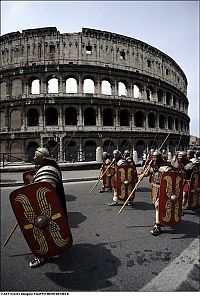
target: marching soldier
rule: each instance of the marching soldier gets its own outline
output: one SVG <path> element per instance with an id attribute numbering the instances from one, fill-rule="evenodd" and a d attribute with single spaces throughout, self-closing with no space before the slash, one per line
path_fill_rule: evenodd
<path id="1" fill-rule="evenodd" d="M 108 203 L 109 206 L 116 206 L 118 205 L 118 201 L 120 200 L 124 201 L 128 196 L 129 194 L 127 193 L 131 192 L 136 182 L 137 175 L 134 170 L 132 165 L 127 163 L 127 161 L 123 158 L 122 153 L 118 150 L 114 150 L 113 152 L 115 167 L 115 174 L 113 180 L 113 192 L 114 194 L 112 203 Z M 133 195 L 128 204 L 128 205 L 132 206 L 133 205 L 133 201 L 134 195 Z"/>
<path id="2" fill-rule="evenodd" d="M 136 183 L 138 181 L 138 177 L 137 172 L 136 165 L 134 161 L 132 156 L 131 155 L 130 151 L 129 150 L 125 150 L 123 156 L 124 159 L 126 160 L 127 164 L 132 166 L 134 171 L 135 177 L 136 175 L 135 180 Z"/>
<path id="3" fill-rule="evenodd" d="M 67 220 L 68 220 L 66 204 L 64 189 L 62 181 L 62 174 L 60 169 L 56 161 L 50 158 L 49 159 L 50 154 L 48 149 L 46 148 L 40 147 L 36 149 L 34 159 L 35 163 L 37 167 L 37 171 L 33 179 L 33 183 L 42 182 L 47 182 L 51 184 L 55 190 L 59 199 L 65 214 Z M 34 268 L 43 265 L 46 261 L 46 259 L 40 258 L 35 257 L 34 260 L 29 263 L 29 267 Z"/>
<path id="4" fill-rule="evenodd" d="M 162 172 L 171 171 L 173 170 L 172 166 L 168 165 L 170 164 L 164 160 L 163 160 L 161 152 L 157 150 L 158 151 L 153 152 L 152 157 L 152 162 L 150 166 L 150 169 L 148 174 L 151 176 L 151 197 L 153 204 L 154 204 L 156 213 L 155 214 L 155 224 L 150 232 L 154 236 L 161 234 L 161 227 L 159 217 L 159 210 L 160 190 L 160 184 Z"/>
<path id="5" fill-rule="evenodd" d="M 102 178 L 103 182 L 103 186 L 102 187 L 99 191 L 101 193 L 105 192 L 106 191 L 112 191 L 112 179 L 114 175 L 114 168 L 111 164 L 111 161 L 110 154 L 106 153 L 108 152 L 103 152 L 103 163 L 100 169 L 100 179 L 102 175 L 103 176 Z"/>
<path id="6" fill-rule="evenodd" d="M 190 181 L 192 173 L 196 168 L 196 164 L 189 160 L 188 157 L 187 153 L 184 151 L 179 151 L 177 155 L 177 158 L 173 165 L 174 169 L 179 172 L 183 174 L 184 183 L 183 188 L 183 196 L 182 211 L 184 210 L 188 200 L 188 194 L 190 185 Z M 182 215 L 184 215 L 183 211 Z"/>

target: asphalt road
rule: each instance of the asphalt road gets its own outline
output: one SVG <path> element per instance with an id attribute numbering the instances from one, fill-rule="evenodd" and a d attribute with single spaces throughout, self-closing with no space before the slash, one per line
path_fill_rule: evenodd
<path id="1" fill-rule="evenodd" d="M 131 291 L 141 291 L 147 287 L 147 291 L 160 291 L 172 291 L 165 277 L 176 265 L 176 284 L 172 288 L 177 291 L 199 289 L 199 284 L 197 278 L 193 287 L 184 287 L 183 282 L 178 281 L 183 273 L 186 256 L 185 254 L 194 255 L 192 247 L 196 241 L 199 234 L 199 220 L 198 211 L 187 210 L 181 222 L 174 228 L 164 227 L 161 235 L 155 238 L 149 233 L 155 220 L 153 206 L 149 197 L 150 191 L 148 182 L 144 178 L 137 192 L 133 208 L 126 206 L 119 216 L 120 207 L 110 207 L 106 204 L 112 200 L 112 193 L 98 193 L 98 186 L 90 196 L 87 195 L 96 181 L 65 183 L 65 189 L 69 222 L 73 237 L 74 244 L 71 250 L 51 259 L 48 263 L 37 269 L 30 269 L 28 265 L 33 256 L 19 228 L 14 233 L 6 247 L 1 247 L 1 291 L 91 291 L 101 292 L 110 291 L 126 292 Z M 16 188 L 1 188 L 1 245 L 2 245 L 16 222 L 9 200 L 9 193 Z M 190 257 L 186 265 L 193 264 L 194 258 Z"/>

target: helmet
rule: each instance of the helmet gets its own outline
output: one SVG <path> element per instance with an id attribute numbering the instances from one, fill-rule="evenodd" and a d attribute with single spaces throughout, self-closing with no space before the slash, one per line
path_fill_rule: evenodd
<path id="1" fill-rule="evenodd" d="M 36 152 L 38 152 L 42 153 L 44 157 L 46 157 L 50 156 L 50 153 L 48 149 L 43 147 L 38 147 L 36 150 Z"/>
<path id="2" fill-rule="evenodd" d="M 126 161 L 124 159 L 120 159 L 117 163 L 118 166 L 121 166 L 126 165 Z"/>
<path id="3" fill-rule="evenodd" d="M 130 151 L 129 150 L 125 150 L 123 154 L 125 155 L 123 156 L 130 156 Z"/>
<path id="4" fill-rule="evenodd" d="M 106 152 L 103 152 L 102 157 L 105 161 L 107 159 L 111 156 Z"/>
<path id="5" fill-rule="evenodd" d="M 120 151 L 116 149 L 116 150 L 113 151 L 113 155 L 116 159 L 117 158 L 121 156 L 121 152 Z"/>

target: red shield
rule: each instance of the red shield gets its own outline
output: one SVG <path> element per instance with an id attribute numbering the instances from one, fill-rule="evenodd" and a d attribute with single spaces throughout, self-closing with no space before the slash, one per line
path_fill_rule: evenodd
<path id="1" fill-rule="evenodd" d="M 102 173 L 103 177 L 102 178 L 104 187 L 107 188 L 111 189 L 112 187 L 112 180 L 115 173 L 115 168 L 111 166 L 108 169 L 108 165 L 105 165 L 105 163 L 102 167 Z"/>
<path id="2" fill-rule="evenodd" d="M 36 169 L 34 170 L 30 170 L 23 173 L 23 177 L 24 185 L 27 185 L 32 183 L 33 179 L 34 176 L 37 170 Z"/>
<path id="3" fill-rule="evenodd" d="M 188 207 L 192 209 L 193 208 L 200 208 L 200 170 L 196 171 L 194 171 L 191 176 L 189 189 L 188 196 Z"/>
<path id="4" fill-rule="evenodd" d="M 48 258 L 59 254 L 72 246 L 72 237 L 68 222 L 58 197 L 52 186 L 47 182 L 40 182 L 25 186 L 24 186 L 10 193 L 10 201 L 17 220 L 24 236 L 33 254 L 39 258 Z"/>
<path id="5" fill-rule="evenodd" d="M 159 203 L 159 216 L 160 224 L 163 225 L 173 226 L 180 222 L 182 214 L 182 210 L 183 188 L 183 177 L 181 173 L 177 172 L 165 172 L 162 174 L 160 186 Z"/>
<path id="6" fill-rule="evenodd" d="M 126 201 L 126 200 L 130 194 L 134 187 L 136 182 L 137 176 L 132 165 L 121 165 L 123 166 L 118 166 L 116 169 L 116 185 L 117 195 L 119 199 L 119 200 Z M 131 200 L 133 200 L 135 196 L 135 192 L 132 196 Z"/>

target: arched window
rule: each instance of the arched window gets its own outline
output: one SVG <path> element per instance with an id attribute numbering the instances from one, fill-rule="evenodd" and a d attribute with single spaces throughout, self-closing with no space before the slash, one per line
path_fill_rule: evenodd
<path id="1" fill-rule="evenodd" d="M 118 85 L 118 96 L 127 96 L 127 90 L 125 84 L 123 82 L 119 82 Z"/>
<path id="2" fill-rule="evenodd" d="M 152 101 L 153 99 L 154 90 L 152 86 L 150 85 L 149 84 L 146 88 L 146 90 L 147 100 Z"/>
<path id="3" fill-rule="evenodd" d="M 140 96 L 140 90 L 138 86 L 134 84 L 133 87 L 133 97 L 135 98 L 139 98 Z"/>
<path id="4" fill-rule="evenodd" d="M 171 105 L 171 96 L 169 92 L 167 92 L 166 95 L 166 105 L 169 106 Z"/>
<path id="5" fill-rule="evenodd" d="M 150 112 L 152 113 L 149 113 L 148 118 L 148 124 L 149 128 L 155 128 L 156 118 L 154 114 L 155 113 Z"/>
<path id="6" fill-rule="evenodd" d="M 105 80 L 103 80 L 101 84 L 101 94 L 110 95 L 112 94 L 111 86 L 110 82 L 109 82 Z"/>
<path id="7" fill-rule="evenodd" d="M 120 113 L 120 126 L 129 126 L 130 124 L 130 114 L 128 110 L 121 110 Z"/>
<path id="8" fill-rule="evenodd" d="M 69 141 L 71 142 L 67 143 L 67 145 L 65 149 L 65 157 L 66 161 L 75 162 L 73 161 L 78 161 L 78 150 L 77 145 L 75 141 Z"/>
<path id="9" fill-rule="evenodd" d="M 66 109 L 65 112 L 65 125 L 77 125 L 77 110 L 75 108 L 71 107 L 70 107 Z"/>
<path id="10" fill-rule="evenodd" d="M 159 88 L 157 93 L 158 99 L 158 101 L 159 103 L 163 103 L 163 91 L 160 89 Z"/>
<path id="11" fill-rule="evenodd" d="M 95 161 L 96 159 L 96 144 L 95 142 L 90 140 L 91 141 L 87 141 L 85 144 L 84 148 L 85 156 L 85 160 L 88 161 Z"/>
<path id="12" fill-rule="evenodd" d="M 144 115 L 142 111 L 137 111 L 135 114 L 134 118 L 135 126 L 136 127 L 144 127 Z"/>
<path id="13" fill-rule="evenodd" d="M 48 93 L 58 93 L 58 79 L 56 78 L 51 78 L 48 82 Z"/>
<path id="14" fill-rule="evenodd" d="M 33 108 L 32 108 L 28 110 L 27 115 L 27 126 L 38 126 L 39 118 L 39 117 L 37 109 Z"/>
<path id="15" fill-rule="evenodd" d="M 32 81 L 31 86 L 31 94 L 40 94 L 40 80 L 38 79 L 36 79 Z"/>
<path id="16" fill-rule="evenodd" d="M 178 132 L 179 128 L 179 122 L 178 118 L 175 118 L 175 128 Z"/>
<path id="17" fill-rule="evenodd" d="M 113 112 L 111 108 L 106 108 L 108 109 L 104 109 L 103 112 L 103 126 L 113 126 Z"/>
<path id="18" fill-rule="evenodd" d="M 84 111 L 84 125 L 96 125 L 96 114 L 94 109 L 92 108 L 86 108 Z"/>
<path id="19" fill-rule="evenodd" d="M 94 81 L 91 79 L 85 79 L 83 85 L 83 92 L 86 93 L 90 93 L 94 94 L 95 93 L 94 88 Z"/>
<path id="20" fill-rule="evenodd" d="M 162 113 L 159 117 L 159 128 L 164 129 L 165 127 L 165 121 L 166 123 L 165 117 Z"/>
<path id="21" fill-rule="evenodd" d="M 173 128 L 173 120 L 171 116 L 169 116 L 168 119 L 168 129 L 172 130 Z"/>
<path id="22" fill-rule="evenodd" d="M 47 126 L 58 125 L 58 114 L 57 109 L 53 107 L 49 107 L 46 111 L 46 124 Z"/>
<path id="23" fill-rule="evenodd" d="M 68 78 L 66 81 L 66 93 L 77 93 L 77 82 L 75 78 Z"/>

